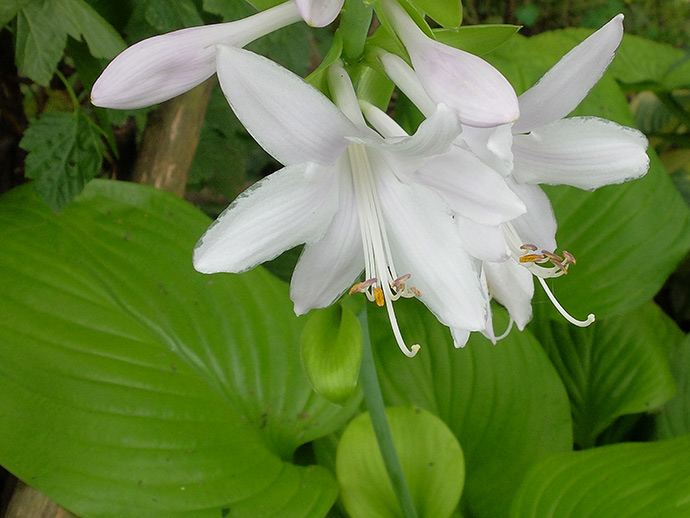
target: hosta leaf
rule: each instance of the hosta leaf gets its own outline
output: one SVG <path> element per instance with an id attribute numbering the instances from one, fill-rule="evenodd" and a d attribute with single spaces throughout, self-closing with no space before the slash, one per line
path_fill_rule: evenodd
<path id="1" fill-rule="evenodd" d="M 435 415 L 416 407 L 394 407 L 386 409 L 386 413 L 397 452 L 411 497 L 419 518 L 448 518 L 456 507 L 462 492 L 464 477 L 464 462 L 462 450 L 450 429 Z M 398 518 L 402 512 L 395 496 L 382 459 L 369 414 L 364 413 L 349 423 L 342 436 L 337 451 L 337 474 L 341 489 L 341 497 L 351 518 Z"/>
<path id="2" fill-rule="evenodd" d="M 0 260 L 0 391 L 0 464 L 83 518 L 265 516 L 311 517 L 325 515 L 337 493 L 332 476 L 319 467 L 299 467 L 289 463 L 297 446 L 335 430 L 353 413 L 357 399 L 344 409 L 315 396 L 302 370 L 297 350 L 303 320 L 294 316 L 285 284 L 260 269 L 241 275 L 203 276 L 191 267 L 192 247 L 210 221 L 193 207 L 167 193 L 138 185 L 98 180 L 91 183 L 77 201 L 57 216 L 37 200 L 29 184 L 0 198 L 0 231 L 3 250 Z"/>
<path id="3" fill-rule="evenodd" d="M 35 180 L 35 187 L 42 199 L 57 213 L 75 198 L 82 190 L 87 182 L 98 173 L 101 163 L 101 156 L 99 150 L 99 137 L 83 113 L 49 112 L 42 115 L 37 121 L 33 121 L 25 133 L 20 145 L 29 152 L 26 159 L 26 176 Z"/>
<path id="4" fill-rule="evenodd" d="M 615 317 L 601 320 L 584 329 L 562 322 L 539 319 L 530 328 L 541 342 L 559 373 L 568 391 L 572 406 L 575 442 L 582 448 L 593 446 L 598 435 L 618 417 L 627 414 L 646 412 L 658 408 L 674 394 L 675 388 L 667 357 L 669 347 L 679 345 L 685 338 L 676 325 L 654 304 L 650 303 L 637 310 Z"/>
<path id="5" fill-rule="evenodd" d="M 462 22 L 463 10 L 461 0 L 410 0 L 416 7 L 425 13 L 443 27 L 458 27 Z"/>
<path id="6" fill-rule="evenodd" d="M 677 393 L 666 405 L 657 418 L 657 430 L 660 438 L 670 438 L 690 434 L 690 335 L 681 342 L 673 344 L 670 355 L 671 370 L 676 381 Z"/>
<path id="7" fill-rule="evenodd" d="M 395 305 L 403 335 L 409 343 L 419 343 L 422 348 L 415 358 L 410 359 L 400 354 L 391 333 L 385 311 L 370 310 L 370 331 L 385 399 L 391 405 L 415 404 L 439 416 L 451 429 L 461 444 L 465 455 L 467 475 L 462 504 L 467 516 L 479 517 L 505 516 L 520 479 L 533 463 L 555 452 L 569 451 L 572 445 L 572 428 L 567 394 L 557 374 L 540 345 L 529 332 L 514 332 L 495 346 L 478 334 L 474 333 L 465 349 L 455 350 L 448 329 L 438 323 L 434 316 L 414 300 L 399 300 Z M 502 311 L 497 311 L 496 329 L 506 325 L 507 319 Z"/>
<path id="8" fill-rule="evenodd" d="M 541 462 L 525 477 L 511 509 L 510 518 L 628 518 L 651 517 L 678 518 L 690 515 L 690 436 L 686 435 L 677 439 L 652 443 L 620 444 L 554 456 Z"/>

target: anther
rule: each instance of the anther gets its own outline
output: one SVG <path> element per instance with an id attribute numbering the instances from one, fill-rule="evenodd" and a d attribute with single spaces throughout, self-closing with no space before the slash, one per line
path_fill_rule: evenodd
<path id="1" fill-rule="evenodd" d="M 374 299 L 376 304 L 380 307 L 384 306 L 385 301 L 384 296 L 383 289 L 379 286 L 378 286 L 374 288 Z"/>
<path id="2" fill-rule="evenodd" d="M 366 291 L 369 287 L 378 282 L 377 278 L 373 278 L 362 282 L 357 283 L 350 288 L 349 293 L 351 295 L 355 293 L 361 293 Z"/>
<path id="3" fill-rule="evenodd" d="M 416 297 L 419 298 L 422 296 L 420 290 L 413 286 L 409 287 L 410 292 Z"/>
<path id="4" fill-rule="evenodd" d="M 545 259 L 545 256 L 541 254 L 527 254 L 520 257 L 519 258 L 519 262 L 521 263 L 532 262 L 536 262 L 541 261 Z"/>
<path id="5" fill-rule="evenodd" d="M 406 286 L 405 285 L 406 281 L 411 277 L 411 274 L 406 274 L 394 280 L 391 284 L 391 288 L 398 292 L 405 290 Z"/>
<path id="6" fill-rule="evenodd" d="M 539 248 L 535 245 L 531 244 L 524 244 L 520 246 L 520 249 L 525 250 L 533 251 L 537 251 L 538 249 Z"/>
<path id="7" fill-rule="evenodd" d="M 576 264 L 576 260 L 574 256 L 569 252 L 565 250 L 563 250 L 564 262 L 565 265 L 570 264 Z"/>

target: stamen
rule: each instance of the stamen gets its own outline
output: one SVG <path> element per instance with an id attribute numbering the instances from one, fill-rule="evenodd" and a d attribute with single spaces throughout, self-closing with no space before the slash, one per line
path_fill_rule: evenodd
<path id="1" fill-rule="evenodd" d="M 527 254 L 520 257 L 519 258 L 519 263 L 536 262 L 541 261 L 545 258 L 543 255 L 539 254 Z"/>
<path id="2" fill-rule="evenodd" d="M 409 289 L 414 296 L 419 298 L 422 297 L 420 290 L 413 286 L 412 285 Z"/>
<path id="3" fill-rule="evenodd" d="M 595 315 L 590 313 L 585 321 L 578 320 L 571 316 L 561 305 L 548 287 L 544 279 L 540 277 L 536 277 L 539 281 L 550 300 L 554 306 L 564 318 L 574 325 L 581 327 L 587 327 L 595 321 Z"/>
<path id="4" fill-rule="evenodd" d="M 577 262 L 574 256 L 569 252 L 565 250 L 563 250 L 564 262 L 565 265 L 572 264 L 576 264 Z"/>
<path id="5" fill-rule="evenodd" d="M 537 251 L 538 249 L 539 248 L 535 245 L 531 244 L 522 244 L 519 249 L 533 251 Z"/>
<path id="6" fill-rule="evenodd" d="M 505 330 L 500 336 L 495 337 L 495 341 L 497 342 L 503 339 L 508 336 L 512 329 L 514 322 L 513 318 L 511 317 L 510 316 L 509 322 L 506 329 Z"/>
<path id="7" fill-rule="evenodd" d="M 406 274 L 402 276 L 395 279 L 391 284 L 391 288 L 398 292 L 404 291 L 406 288 L 405 283 L 411 276 L 411 274 Z"/>
<path id="8" fill-rule="evenodd" d="M 388 297 L 385 297 L 385 302 L 394 336 L 400 349 L 406 356 L 410 358 L 414 357 L 421 348 L 419 344 L 413 344 L 410 349 L 408 349 L 402 337 L 393 308 L 392 300 Z"/>
<path id="9" fill-rule="evenodd" d="M 382 307 L 384 304 L 384 296 L 383 289 L 378 286 L 374 288 L 374 296 L 375 302 L 377 306 Z"/>
<path id="10" fill-rule="evenodd" d="M 351 287 L 349 291 L 349 295 L 356 293 L 361 293 L 365 292 L 368 288 L 378 282 L 377 278 L 372 278 L 361 282 L 357 283 Z"/>

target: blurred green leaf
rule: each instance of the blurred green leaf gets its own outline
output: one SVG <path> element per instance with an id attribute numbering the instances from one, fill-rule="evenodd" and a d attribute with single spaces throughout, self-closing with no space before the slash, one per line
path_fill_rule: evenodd
<path id="1" fill-rule="evenodd" d="M 434 34 L 438 40 L 443 43 L 466 51 L 478 55 L 483 55 L 496 49 L 502 45 L 515 34 L 516 34 L 520 27 L 512 25 L 487 25 L 462 26 L 456 29 L 440 29 L 434 30 Z"/>
<path id="2" fill-rule="evenodd" d="M 396 302 L 396 311 L 403 336 L 410 343 L 420 343 L 421 349 L 415 358 L 409 359 L 401 354 L 392 336 L 386 312 L 372 307 L 369 316 L 371 338 L 385 400 L 392 405 L 417 405 L 439 416 L 451 429 L 462 446 L 466 462 L 466 482 L 462 503 L 463 514 L 477 518 L 505 516 L 519 482 L 531 465 L 551 454 L 570 450 L 572 446 L 572 427 L 568 398 L 562 383 L 541 346 L 529 332 L 513 332 L 495 346 L 475 332 L 464 349 L 455 350 L 448 329 L 441 325 L 417 300 L 403 299 Z M 495 320 L 497 330 L 508 323 L 503 310 L 497 310 Z"/>
<path id="3" fill-rule="evenodd" d="M 457 505 L 463 489 L 464 473 L 463 452 L 452 432 L 438 417 L 418 407 L 393 407 L 386 410 L 391 432 L 410 493 L 419 518 L 448 518 Z M 344 431 L 337 450 L 336 469 L 344 506 L 352 518 L 397 518 L 401 516 L 401 510 L 395 496 L 383 462 L 369 414 L 364 413 L 353 420 Z"/>
<path id="4" fill-rule="evenodd" d="M 452 28 L 458 27 L 462 22 L 463 10 L 461 0 L 410 0 L 416 7 L 425 13 L 443 27 Z"/>
<path id="5" fill-rule="evenodd" d="M 35 180 L 34 185 L 44 202 L 53 210 L 58 213 L 80 193 L 88 181 L 95 177 L 99 171 L 101 163 L 100 144 L 100 137 L 91 125 L 86 115 L 80 111 L 75 113 L 57 112 L 44 113 L 38 120 L 31 122 L 20 143 L 21 147 L 29 152 L 25 162 L 25 173 L 27 177 Z"/>
<path id="6" fill-rule="evenodd" d="M 536 318 L 530 329 L 541 342 L 559 373 L 569 394 L 572 409 L 575 443 L 582 448 L 593 446 L 598 435 L 621 415 L 653 411 L 657 409 L 675 393 L 675 387 L 668 360 L 668 350 L 683 341 L 684 337 L 679 328 L 654 303 L 648 303 L 638 310 L 598 321 L 583 330 L 566 322 L 559 322 Z"/>
<path id="7" fill-rule="evenodd" d="M 690 515 L 690 436 L 686 435 L 677 439 L 653 443 L 620 444 L 554 456 L 541 462 L 525 477 L 511 509 L 510 518 L 552 518 L 575 517 L 600 518 L 630 518 L 651 517 L 680 518 Z"/>
<path id="8" fill-rule="evenodd" d="M 356 316 L 343 306 L 337 304 L 330 307 L 310 312 L 301 336 L 301 356 L 306 373 L 316 392 L 334 403 L 343 404 L 351 397 L 356 389 L 362 357 L 362 330 Z"/>
<path id="9" fill-rule="evenodd" d="M 46 86 L 50 81 L 64 52 L 68 34 L 75 39 L 79 40 L 83 37 L 93 55 L 99 58 L 112 58 L 126 47 L 124 42 L 110 24 L 105 21 L 92 7 L 82 0 L 25 0 L 18 11 L 16 47 L 16 61 L 21 72 L 39 84 Z"/>
<path id="10" fill-rule="evenodd" d="M 677 387 L 677 393 L 665 406 L 663 410 L 657 417 L 657 428 L 659 437 L 663 439 L 677 437 L 690 434 L 690 334 L 683 341 L 672 344 L 670 355 L 670 365 Z"/>
<path id="11" fill-rule="evenodd" d="M 339 428 L 357 408 L 358 400 L 343 409 L 314 394 L 303 372 L 297 349 L 303 320 L 294 317 L 286 285 L 259 268 L 242 275 L 203 275 L 193 271 L 191 260 L 193 245 L 211 221 L 196 209 L 168 193 L 139 185 L 96 180 L 58 216 L 38 202 L 29 184 L 0 197 L 0 232 L 4 250 L 0 258 L 0 414 L 0 464 L 81 517 L 193 518 L 228 516 L 312 517 L 325 515 L 338 493 L 332 476 L 320 467 L 297 467 L 290 462 L 298 446 Z"/>
<path id="12" fill-rule="evenodd" d="M 205 21 L 199 16 L 194 0 L 176 0 L 174 3 L 167 0 L 146 0 L 145 17 L 147 22 L 162 33 L 168 32 L 187 27 L 203 25 Z"/>
<path id="13" fill-rule="evenodd" d="M 24 4 L 31 0 L 4 0 L 0 5 L 0 28 L 4 27 L 8 23 L 15 17 L 20 10 L 23 4 Z"/>

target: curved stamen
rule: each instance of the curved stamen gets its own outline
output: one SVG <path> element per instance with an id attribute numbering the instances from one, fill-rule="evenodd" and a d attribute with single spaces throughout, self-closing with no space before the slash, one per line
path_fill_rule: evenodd
<path id="1" fill-rule="evenodd" d="M 550 300 L 554 306 L 565 319 L 569 322 L 579 327 L 587 327 L 595 321 L 595 314 L 589 314 L 586 320 L 580 320 L 576 319 L 569 314 L 561 305 L 548 287 L 545 280 L 540 277 L 536 277 L 539 281 Z"/>

